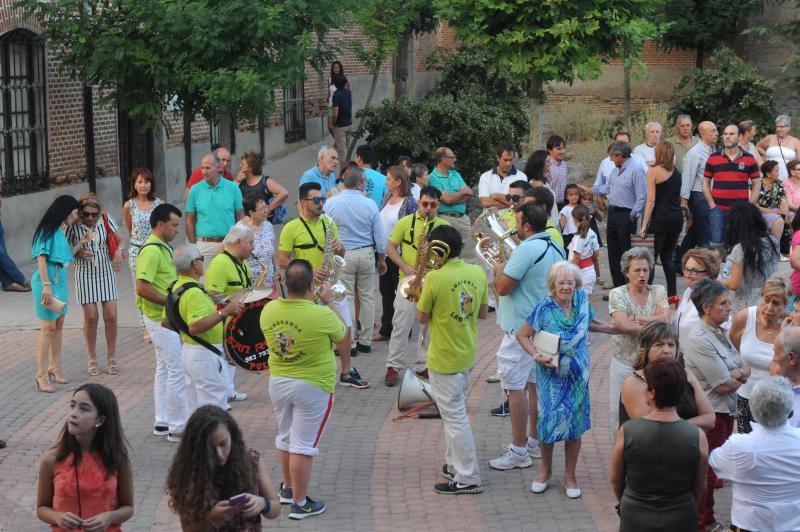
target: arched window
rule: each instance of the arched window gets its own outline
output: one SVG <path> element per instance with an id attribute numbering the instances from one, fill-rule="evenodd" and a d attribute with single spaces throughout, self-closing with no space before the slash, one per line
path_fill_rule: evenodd
<path id="1" fill-rule="evenodd" d="M 33 32 L 23 29 L 17 29 L 0 36 L 0 180 L 3 196 L 11 196 L 45 189 L 49 187 L 49 170 L 47 149 L 46 53 L 44 41 Z"/>

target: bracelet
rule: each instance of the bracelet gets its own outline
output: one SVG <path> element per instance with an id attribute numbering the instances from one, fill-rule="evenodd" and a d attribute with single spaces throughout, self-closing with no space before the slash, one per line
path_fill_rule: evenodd
<path id="1" fill-rule="evenodd" d="M 50 286 L 53 284 L 49 281 L 45 281 L 47 282 L 42 282 L 42 285 L 45 286 Z"/>
<path id="2" fill-rule="evenodd" d="M 265 506 L 260 513 L 265 516 L 268 514 L 271 508 L 271 501 L 266 497 L 261 497 L 263 498 L 265 502 Z"/>

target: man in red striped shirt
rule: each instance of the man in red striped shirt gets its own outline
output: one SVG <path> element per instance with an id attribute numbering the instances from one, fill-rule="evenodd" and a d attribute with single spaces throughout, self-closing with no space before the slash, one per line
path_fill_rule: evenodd
<path id="1" fill-rule="evenodd" d="M 725 232 L 727 214 L 735 202 L 745 200 L 755 204 L 759 196 L 761 184 L 761 175 L 755 157 L 738 146 L 739 128 L 737 124 L 730 124 L 723 130 L 723 150 L 714 152 L 709 157 L 706 163 L 704 174 L 703 192 L 710 209 L 709 216 L 710 233 L 708 242 L 713 245 L 719 245 L 723 243 Z"/>

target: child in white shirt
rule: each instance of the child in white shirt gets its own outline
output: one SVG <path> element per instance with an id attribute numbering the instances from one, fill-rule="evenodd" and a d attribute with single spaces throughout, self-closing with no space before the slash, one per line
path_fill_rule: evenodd
<path id="1" fill-rule="evenodd" d="M 569 260 L 580 267 L 584 291 L 588 294 L 592 294 L 594 284 L 600 273 L 599 260 L 600 248 L 597 236 L 594 231 L 589 228 L 590 222 L 590 216 L 589 209 L 584 205 L 578 205 L 572 211 L 572 219 L 577 231 L 568 246 Z"/>

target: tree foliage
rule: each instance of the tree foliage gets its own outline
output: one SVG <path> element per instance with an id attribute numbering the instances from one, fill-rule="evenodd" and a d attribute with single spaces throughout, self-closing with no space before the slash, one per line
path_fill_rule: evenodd
<path id="1" fill-rule="evenodd" d="M 764 0 L 741 0 L 734 2 L 727 0 L 666 0 L 659 16 L 667 28 L 661 39 L 664 45 L 669 49 L 696 49 L 696 67 L 702 69 L 705 57 L 741 32 L 741 23 L 754 14 L 763 11 Z"/>
<path id="2" fill-rule="evenodd" d="M 377 153 L 381 163 L 385 166 L 396 163 L 399 156 L 406 155 L 417 161 L 432 165 L 433 152 L 439 146 L 449 146 L 458 155 L 458 168 L 468 183 L 474 184 L 480 175 L 494 163 L 496 146 L 502 142 L 511 142 L 519 149 L 528 127 L 519 93 L 511 89 L 516 83 L 479 51 L 465 48 L 458 53 L 444 59 L 442 80 L 427 97 L 417 100 L 399 98 L 394 101 L 385 101 L 380 107 L 359 111 L 365 118 L 365 128 L 370 132 L 366 140 Z"/>
<path id="3" fill-rule="evenodd" d="M 199 113 L 208 118 L 217 118 L 221 112 L 228 112 L 235 118 L 249 118 L 272 113 L 272 91 L 301 79 L 305 63 L 317 52 L 313 38 L 339 22 L 343 2 L 335 0 L 20 0 L 16 3 L 40 23 L 63 67 L 72 77 L 100 87 L 104 103 L 112 103 L 133 117 L 142 117 L 149 125 L 165 116 L 172 105 L 190 114 Z"/>
<path id="4" fill-rule="evenodd" d="M 679 91 L 689 86 L 689 90 L 670 106 L 669 116 L 673 119 L 679 114 L 689 114 L 695 121 L 710 120 L 719 127 L 747 119 L 753 120 L 761 131 L 770 131 L 775 115 L 774 84 L 760 76 L 754 67 L 746 63 L 727 47 L 718 49 L 710 59 L 712 67 L 704 70 L 697 69 L 681 78 L 676 88 Z"/>

